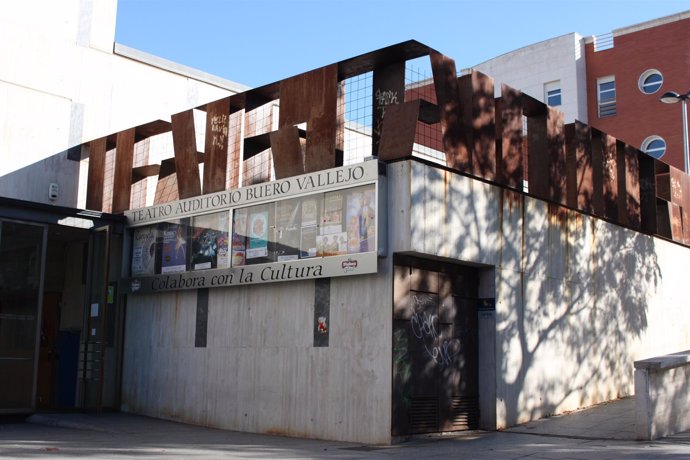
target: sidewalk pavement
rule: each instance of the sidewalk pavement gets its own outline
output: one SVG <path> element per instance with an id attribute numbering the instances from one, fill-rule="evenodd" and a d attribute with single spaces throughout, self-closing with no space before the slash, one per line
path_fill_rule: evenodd
<path id="1" fill-rule="evenodd" d="M 127 459 L 144 457 L 148 459 L 171 458 L 189 459 L 248 458 L 335 458 L 344 459 L 367 458 L 391 458 L 400 459 L 427 458 L 511 459 L 521 458 L 540 459 L 616 459 L 620 458 L 647 459 L 651 458 L 690 459 L 690 431 L 654 442 L 634 442 L 634 399 L 628 398 L 585 410 L 533 422 L 501 432 L 465 432 L 451 436 L 421 436 L 394 446 L 371 446 L 353 443 L 299 439 L 220 430 L 189 425 L 123 413 L 108 413 L 97 416 L 85 414 L 42 414 L 31 416 L 28 423 L 0 424 L 0 458 L 14 459 L 37 458 L 64 459 L 71 458 Z"/>
<path id="2" fill-rule="evenodd" d="M 551 436 L 557 436 L 582 439 L 603 440 L 635 440 L 635 397 L 628 397 L 597 405 L 586 409 L 534 421 L 508 429 L 509 432 Z"/>

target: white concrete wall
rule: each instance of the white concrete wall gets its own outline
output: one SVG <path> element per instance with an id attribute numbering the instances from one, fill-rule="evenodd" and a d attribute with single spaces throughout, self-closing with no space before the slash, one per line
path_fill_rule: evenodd
<path id="1" fill-rule="evenodd" d="M 171 114 L 244 90 L 244 86 L 118 45 L 114 47 L 117 0 L 28 0 L 0 2 L 0 53 L 3 64 L 0 68 L 0 195 L 48 203 L 47 187 L 50 182 L 56 182 L 65 192 L 53 203 L 68 206 L 77 206 L 76 192 L 72 191 L 79 165 L 66 159 L 66 149 L 87 141 L 157 119 L 168 119 Z"/>
<path id="2" fill-rule="evenodd" d="M 690 260 L 690 249 L 632 231 L 487 184 L 416 162 L 401 162 L 389 166 L 389 181 L 397 186 L 397 194 L 409 187 L 411 198 L 409 207 L 391 208 L 391 225 L 401 232 L 393 241 L 394 249 L 496 266 L 496 421 L 499 428 L 632 394 L 634 386 L 633 361 L 690 348 L 690 318 L 687 314 L 690 302 L 682 290 Z"/>
<path id="3" fill-rule="evenodd" d="M 314 281 L 289 282 L 211 290 L 209 295 L 207 348 L 195 348 L 196 290 L 157 295 L 129 296 L 127 305 L 123 378 L 123 410 L 157 417 L 234 430 L 337 440 L 355 440 L 367 443 L 384 444 L 390 442 L 392 354 L 391 289 L 388 261 L 383 259 L 379 275 L 333 278 L 331 284 L 330 323 L 330 346 L 313 348 Z"/>
<path id="4" fill-rule="evenodd" d="M 495 427 L 503 427 L 633 394 L 633 361 L 690 347 L 690 322 L 687 297 L 677 288 L 685 284 L 683 267 L 690 265 L 690 250 L 482 182 L 413 161 L 388 165 L 388 258 L 380 259 L 378 275 L 332 278 L 330 347 L 313 348 L 314 284 L 312 280 L 210 290 L 207 348 L 194 348 L 196 291 L 184 291 L 154 295 L 133 295 L 128 298 L 123 377 L 123 410 L 234 430 L 382 444 L 390 442 L 391 414 L 392 254 L 398 250 L 484 265 L 482 297 L 496 296 L 496 312 L 482 327 L 495 322 L 495 346 L 481 346 L 482 387 L 495 396 Z M 485 365 L 495 359 L 494 381 Z M 493 424 L 493 417 L 483 416 L 483 423 Z M 484 275 L 494 273 L 493 283 Z"/>
<path id="5" fill-rule="evenodd" d="M 572 122 L 576 119 L 587 123 L 587 107 L 584 44 L 582 37 L 575 33 L 565 35 L 524 47 L 497 57 L 474 66 L 473 69 L 480 71 L 495 79 L 496 96 L 500 96 L 500 84 L 504 83 L 544 102 L 544 84 L 557 80 L 561 82 L 562 98 L 562 105 L 558 107 L 564 114 L 566 124 Z"/>

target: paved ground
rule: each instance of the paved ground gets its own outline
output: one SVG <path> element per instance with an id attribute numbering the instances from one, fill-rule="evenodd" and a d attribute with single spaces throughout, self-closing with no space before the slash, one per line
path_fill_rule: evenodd
<path id="1" fill-rule="evenodd" d="M 419 438 L 390 447 L 372 446 L 348 443 L 296 439 L 241 433 L 198 427 L 127 414 L 106 414 L 99 416 L 80 414 L 33 415 L 29 423 L 0 423 L 0 458 L 7 459 L 47 458 L 54 459 L 80 458 L 117 459 L 143 458 L 154 459 L 283 458 L 287 459 L 304 458 L 388 458 L 403 459 L 426 458 L 509 459 L 523 458 L 542 459 L 607 459 L 634 458 L 690 459 L 690 431 L 655 442 L 638 442 L 633 440 L 634 403 L 630 398 L 587 410 L 542 420 L 501 432 L 471 432 L 444 438 Z"/>

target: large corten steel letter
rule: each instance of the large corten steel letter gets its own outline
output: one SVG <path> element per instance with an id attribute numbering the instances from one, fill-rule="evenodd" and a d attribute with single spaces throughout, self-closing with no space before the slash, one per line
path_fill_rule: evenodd
<path id="1" fill-rule="evenodd" d="M 620 209 L 619 207 L 620 222 L 624 225 L 639 231 L 641 225 L 640 208 L 640 180 L 639 163 L 637 153 L 637 149 L 625 143 L 621 143 L 623 148 L 619 152 L 619 181 L 624 184 L 618 189 L 623 191 L 619 201 Z"/>
<path id="2" fill-rule="evenodd" d="M 134 147 L 135 127 L 127 130 L 117 133 L 116 142 L 116 149 L 114 179 L 112 206 L 111 212 L 117 214 L 129 209 L 131 193 L 133 157 Z"/>
<path id="3" fill-rule="evenodd" d="M 379 147 L 383 124 L 388 108 L 403 103 L 405 96 L 405 61 L 403 60 L 386 66 L 374 69 L 373 74 L 372 106 L 373 114 L 372 145 L 372 155 L 376 156 L 379 155 Z"/>
<path id="4" fill-rule="evenodd" d="M 671 204 L 661 204 L 658 206 L 659 214 L 659 224 L 660 232 L 664 231 L 663 235 L 680 242 L 684 241 L 685 235 L 685 222 L 684 218 L 687 212 L 684 205 L 686 201 L 690 201 L 684 192 L 684 181 L 686 181 L 684 172 L 674 167 L 660 161 L 655 162 L 656 168 L 656 176 L 657 196 L 662 200 Z M 672 232 L 666 231 L 669 226 Z M 666 220 L 671 220 L 667 225 Z"/>
<path id="5" fill-rule="evenodd" d="M 280 82 L 280 103 L 279 128 L 298 124 L 306 122 L 305 172 L 311 172 L 336 167 L 336 152 L 338 81 L 337 64 L 333 64 Z M 282 177 L 286 177 L 282 171 L 278 172 Z M 280 151 L 275 153 L 280 156 Z"/>
<path id="6" fill-rule="evenodd" d="M 225 190 L 228 153 L 229 128 L 230 114 L 230 97 L 207 104 L 206 111 L 207 116 L 206 121 L 204 167 L 203 188 L 204 194 Z"/>
<path id="7" fill-rule="evenodd" d="M 462 112 L 461 119 L 463 134 L 460 140 L 464 144 L 464 149 L 468 150 L 471 156 L 472 174 L 490 180 L 496 180 L 496 148 L 495 137 L 496 133 L 494 87 L 493 79 L 477 71 L 474 71 L 458 78 L 459 100 Z"/>
<path id="8" fill-rule="evenodd" d="M 175 158 L 171 158 L 162 161 L 161 163 L 154 199 L 154 204 L 159 204 L 177 200 L 180 198 L 177 183 L 177 176 L 175 172 Z"/>
<path id="9" fill-rule="evenodd" d="M 420 100 L 418 99 L 402 104 L 394 105 L 387 108 L 385 119 L 382 124 L 381 134 L 378 155 L 380 160 L 389 161 L 401 158 L 406 158 L 412 155 L 417 123 L 420 111 Z"/>
<path id="10" fill-rule="evenodd" d="M 444 150 L 447 166 L 463 172 L 471 173 L 471 152 L 466 148 L 467 142 L 463 140 L 462 121 L 462 114 L 459 102 L 459 97 L 455 63 L 453 60 L 433 50 L 430 55 L 433 77 L 439 111 Z"/>
<path id="11" fill-rule="evenodd" d="M 523 113 L 527 118 L 527 170 L 529 193 L 543 199 L 550 199 L 549 183 L 550 167 L 550 163 L 548 155 L 547 128 L 547 106 L 541 102 L 523 93 L 522 98 L 522 107 Z"/>
<path id="12" fill-rule="evenodd" d="M 681 177 L 682 201 L 681 212 L 683 231 L 683 243 L 690 246 L 690 176 L 683 173 Z"/>
<path id="13" fill-rule="evenodd" d="M 591 141 L 592 159 L 593 195 L 593 214 L 600 217 L 605 216 L 604 193 L 604 150 L 606 134 L 594 128 L 591 128 L 592 143 Z"/>
<path id="14" fill-rule="evenodd" d="M 658 231 L 656 209 L 656 187 L 655 164 L 657 160 L 638 150 L 636 153 L 638 157 L 640 189 L 640 211 L 641 227 L 642 231 L 655 235 Z"/>
<path id="15" fill-rule="evenodd" d="M 682 242 L 683 236 L 681 209 L 680 205 L 659 198 L 657 198 L 657 220 L 658 234 L 675 241 Z"/>
<path id="16" fill-rule="evenodd" d="M 190 198 L 201 194 L 201 189 L 198 166 L 198 162 L 194 124 L 193 111 L 189 110 L 171 116 L 175 164 L 175 169 L 177 177 L 177 184 L 180 199 Z"/>
<path id="17" fill-rule="evenodd" d="M 603 172 L 604 186 L 604 213 L 605 217 L 613 221 L 617 221 L 619 216 L 618 212 L 619 204 L 619 189 L 618 185 L 619 181 L 617 164 L 618 162 L 618 157 L 615 137 L 604 133 L 602 136 L 602 154 L 604 170 Z"/>
<path id="18" fill-rule="evenodd" d="M 565 126 L 566 150 L 567 205 L 573 208 L 589 213 L 593 211 L 593 181 L 591 139 L 591 132 L 588 126 L 578 121 Z"/>
<path id="19" fill-rule="evenodd" d="M 565 136 L 564 123 L 564 117 L 563 113 L 554 108 L 547 106 L 547 152 L 549 167 L 549 195 L 551 200 L 557 203 L 563 204 L 567 204 L 566 165 Z"/>
<path id="20" fill-rule="evenodd" d="M 104 137 L 88 142 L 89 154 L 89 160 L 87 186 L 88 192 L 86 198 L 86 208 L 92 210 L 102 211 L 103 207 L 104 178 L 105 170 L 106 144 L 106 138 Z"/>
<path id="21" fill-rule="evenodd" d="M 500 166 L 499 182 L 509 187 L 522 190 L 524 177 L 523 154 L 522 117 L 522 93 L 506 85 L 501 85 L 500 111 L 496 118 L 500 117 L 501 134 L 499 142 L 501 148 L 497 154 L 497 161 Z"/>
<path id="22" fill-rule="evenodd" d="M 295 126 L 284 126 L 278 130 L 270 133 L 270 141 L 273 155 L 275 175 L 277 179 L 282 179 L 305 173 L 304 158 L 303 148 L 299 134 L 299 129 Z"/>

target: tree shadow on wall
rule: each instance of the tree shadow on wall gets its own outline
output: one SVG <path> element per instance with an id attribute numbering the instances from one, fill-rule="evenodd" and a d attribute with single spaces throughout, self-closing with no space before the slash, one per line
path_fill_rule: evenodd
<path id="1" fill-rule="evenodd" d="M 497 308 L 497 329 L 500 361 L 499 391 L 505 395 L 505 422 L 510 425 L 556 413 L 562 410 L 585 406 L 626 395 L 632 387 L 634 352 L 631 348 L 647 327 L 648 296 L 656 292 L 661 276 L 652 238 L 575 212 L 546 206 L 546 213 L 526 211 L 523 200 L 523 240 L 521 270 L 512 282 L 500 275 L 497 288 L 497 302 L 509 308 Z"/>
<path id="2" fill-rule="evenodd" d="M 496 328 L 497 392 L 499 428 L 627 395 L 633 386 L 633 346 L 648 326 L 648 298 L 656 292 L 662 276 L 655 250 L 653 238 L 522 194 L 458 176 L 429 166 L 425 168 L 425 185 L 412 190 L 413 202 L 424 207 L 424 222 L 412 222 L 414 239 L 424 238 L 424 252 L 475 262 L 496 264 Z"/>

